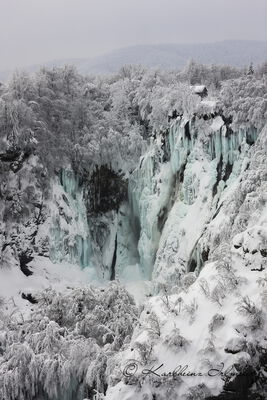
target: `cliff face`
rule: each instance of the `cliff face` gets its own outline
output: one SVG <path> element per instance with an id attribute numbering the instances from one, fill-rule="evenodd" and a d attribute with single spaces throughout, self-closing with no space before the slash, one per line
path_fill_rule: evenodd
<path id="1" fill-rule="evenodd" d="M 96 170 L 91 178 L 81 183 L 73 171 L 65 172 L 52 186 L 58 185 L 58 190 L 53 189 L 55 193 L 52 204 L 56 203 L 57 215 L 52 218 L 52 238 L 51 247 L 54 260 L 79 263 L 83 267 L 90 266 L 95 269 L 99 278 L 109 279 L 122 277 L 124 268 L 130 266 L 128 272 L 133 280 L 136 272 L 135 263 L 139 264 L 140 274 L 145 278 L 172 286 L 178 284 L 183 274 L 200 270 L 204 264 L 212 257 L 219 244 L 229 236 L 238 209 L 225 214 L 224 205 L 231 197 L 244 172 L 249 166 L 250 150 L 259 135 L 255 129 L 232 131 L 219 116 L 207 121 L 202 119 L 187 121 L 180 118 L 173 121 L 168 132 L 156 136 L 151 142 L 146 152 L 141 158 L 138 166 L 127 178 L 117 175 L 107 167 Z"/>
<path id="2" fill-rule="evenodd" d="M 26 253 L 29 260 L 36 255 L 46 255 L 56 262 L 67 262 L 94 269 L 99 279 L 121 278 L 125 267 L 133 265 L 132 278 L 136 272 L 134 265 L 138 263 L 142 278 L 172 285 L 178 284 L 182 275 L 188 272 L 200 271 L 204 263 L 211 259 L 218 245 L 231 234 L 238 209 L 225 212 L 225 204 L 229 201 L 245 170 L 249 168 L 250 151 L 259 133 L 255 130 L 232 131 L 218 115 L 206 121 L 202 117 L 187 121 L 180 117 L 172 121 L 167 132 L 157 135 L 151 142 L 135 170 L 127 177 L 114 172 L 107 166 L 98 169 L 89 177 L 81 177 L 69 166 L 49 180 L 35 156 L 30 156 L 22 161 L 19 169 L 14 171 L 12 159 L 5 161 L 1 188 L 3 223 L 1 238 L 2 244 L 2 263 L 12 254 L 18 262 Z"/>
<path id="3" fill-rule="evenodd" d="M 217 244 L 222 240 L 222 233 L 220 229 L 216 232 L 211 231 L 221 216 L 221 207 L 226 200 L 233 192 L 240 179 L 241 174 L 248 166 L 248 158 L 250 149 L 257 137 L 257 132 L 253 130 L 242 130 L 233 132 L 223 121 L 219 116 L 207 122 L 202 120 L 186 121 L 179 118 L 172 123 L 169 131 L 164 135 L 158 136 L 140 162 L 140 166 L 134 171 L 130 179 L 129 188 L 129 195 L 134 217 L 138 220 L 140 227 L 140 233 L 138 248 L 142 267 L 153 280 L 174 284 L 179 282 L 181 275 L 187 272 L 199 271 L 205 262 L 212 256 Z M 225 223 L 226 236 L 232 221 L 228 219 L 229 227 Z"/>

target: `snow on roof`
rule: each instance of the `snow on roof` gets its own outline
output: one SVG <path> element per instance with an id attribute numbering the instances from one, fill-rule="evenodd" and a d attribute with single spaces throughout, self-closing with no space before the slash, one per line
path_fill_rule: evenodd
<path id="1" fill-rule="evenodd" d="M 194 88 L 193 89 L 195 93 L 201 93 L 205 90 L 207 90 L 206 86 L 204 85 L 196 85 L 192 87 Z"/>
<path id="2" fill-rule="evenodd" d="M 203 100 L 202 99 L 201 104 L 210 108 L 214 108 L 215 107 L 217 103 L 216 100 Z"/>

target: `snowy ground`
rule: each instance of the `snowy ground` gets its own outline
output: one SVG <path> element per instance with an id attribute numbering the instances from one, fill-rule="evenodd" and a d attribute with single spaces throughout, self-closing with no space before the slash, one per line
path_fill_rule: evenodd
<path id="1" fill-rule="evenodd" d="M 95 286 L 105 285 L 107 283 L 99 281 L 95 273 L 95 270 L 89 267 L 82 269 L 77 265 L 66 263 L 53 263 L 46 257 L 38 256 L 29 265 L 34 274 L 26 277 L 18 267 L 0 270 L 0 294 L 5 300 L 6 304 L 5 309 L 7 313 L 17 312 L 22 313 L 24 317 L 29 314 L 33 306 L 29 301 L 22 298 L 22 293 L 27 294 L 31 294 L 34 298 L 34 294 L 48 288 L 54 289 L 58 292 L 66 293 L 74 288 L 91 284 Z M 142 280 L 139 271 L 138 265 L 126 268 L 120 281 L 134 298 L 137 304 L 141 304 L 150 290 L 151 283 L 147 281 Z M 129 278 L 128 269 L 130 272 L 131 276 L 135 275 L 137 279 Z"/>
<path id="2" fill-rule="evenodd" d="M 77 265 L 63 263 L 65 264 L 55 264 L 45 257 L 37 257 L 28 265 L 32 267 L 33 275 L 26 277 L 18 267 L 0 270 L 0 293 L 7 301 L 8 311 L 20 310 L 23 314 L 31 309 L 32 305 L 29 301 L 22 299 L 21 294 L 23 293 L 27 294 L 30 293 L 34 296 L 36 292 L 41 291 L 47 288 L 53 288 L 59 291 L 65 291 L 72 287 L 77 287 L 94 282 L 93 270 L 87 268 L 83 270 Z"/>

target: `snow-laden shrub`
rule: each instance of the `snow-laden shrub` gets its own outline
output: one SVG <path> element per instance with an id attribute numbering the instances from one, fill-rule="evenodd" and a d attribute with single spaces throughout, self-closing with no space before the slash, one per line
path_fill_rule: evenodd
<path id="1" fill-rule="evenodd" d="M 211 392 L 207 386 L 203 383 L 190 388 L 188 393 L 185 397 L 184 395 L 184 400 L 203 400 L 211 396 Z"/>
<path id="2" fill-rule="evenodd" d="M 226 298 L 227 288 L 223 282 L 219 281 L 218 281 L 216 285 L 210 293 L 210 296 L 209 296 L 212 301 L 216 303 L 221 307 L 222 305 L 223 300 Z"/>
<path id="3" fill-rule="evenodd" d="M 194 298 L 190 303 L 185 305 L 184 307 L 185 311 L 189 314 L 190 318 L 190 323 L 192 324 L 194 322 L 198 308 L 198 304 L 196 298 Z"/>
<path id="4" fill-rule="evenodd" d="M 215 314 L 212 318 L 209 324 L 209 330 L 211 333 L 213 332 L 222 326 L 224 322 L 225 318 L 225 316 L 220 314 Z"/>
<path id="5" fill-rule="evenodd" d="M 177 328 L 175 328 L 165 337 L 164 344 L 171 348 L 171 350 L 175 352 L 176 353 L 181 351 L 182 350 L 186 352 L 188 348 L 190 345 L 190 341 L 180 334 L 180 330 Z"/>
<path id="6" fill-rule="evenodd" d="M 216 354 L 216 350 L 214 342 L 212 337 L 207 337 L 207 340 L 206 338 L 203 348 L 197 353 L 201 356 L 203 364 L 207 363 L 210 363 L 210 359 Z"/>
<path id="7" fill-rule="evenodd" d="M 267 274 L 266 274 L 262 277 L 258 278 L 257 283 L 259 286 L 259 287 L 263 287 L 267 286 Z"/>
<path id="8" fill-rule="evenodd" d="M 146 330 L 152 338 L 157 338 L 161 336 L 161 326 L 160 321 L 158 317 L 155 312 L 152 311 L 148 316 L 146 322 L 145 330 L 146 328 Z"/>
<path id="9" fill-rule="evenodd" d="M 106 390 L 108 377 L 106 375 L 107 360 L 115 354 L 132 333 L 137 317 L 137 310 L 131 297 L 125 289 L 114 283 L 101 288 L 86 287 L 72 290 L 64 294 L 56 294 L 50 289 L 38 295 L 39 302 L 29 320 L 18 323 L 13 317 L 0 325 L 0 400 L 26 400 L 36 399 L 42 395 L 45 400 L 56 400 L 65 398 L 78 400 L 82 400 L 87 393 L 95 389 L 103 394 Z M 111 335 L 107 341 L 107 331 Z"/>
<path id="10" fill-rule="evenodd" d="M 196 279 L 197 278 L 195 273 L 194 272 L 190 272 L 186 274 L 181 278 L 181 283 L 182 289 L 186 291 L 195 281 Z"/>
<path id="11" fill-rule="evenodd" d="M 133 349 L 136 350 L 139 356 L 140 362 L 144 365 L 148 366 L 153 360 L 154 363 L 155 359 L 155 355 L 153 349 L 153 345 L 150 343 L 146 342 L 142 342 L 136 341 L 134 344 Z"/>
<path id="12" fill-rule="evenodd" d="M 246 297 L 243 297 L 239 305 L 238 310 L 238 311 L 248 319 L 249 327 L 252 330 L 254 330 L 262 328 L 264 322 L 263 317 L 262 310 L 255 305 L 253 301 L 251 301 L 249 297 L 245 296 Z"/>
<path id="13" fill-rule="evenodd" d="M 132 332 L 132 327 L 137 319 L 138 312 L 134 305 L 132 297 L 120 286 L 115 283 L 112 283 L 108 286 L 100 289 L 89 287 L 81 289 L 76 289 L 70 294 L 65 295 L 57 294 L 53 291 L 47 291 L 42 293 L 39 298 L 40 302 L 45 305 L 45 313 L 50 319 L 55 321 L 61 326 L 65 326 L 74 330 L 78 334 L 88 338 L 94 338 L 98 344 L 102 346 L 107 343 L 112 343 L 116 347 L 121 347 L 123 340 Z"/>
<path id="14" fill-rule="evenodd" d="M 210 289 L 208 283 L 205 278 L 200 278 L 198 281 L 199 286 L 203 294 L 208 298 L 210 297 Z"/>

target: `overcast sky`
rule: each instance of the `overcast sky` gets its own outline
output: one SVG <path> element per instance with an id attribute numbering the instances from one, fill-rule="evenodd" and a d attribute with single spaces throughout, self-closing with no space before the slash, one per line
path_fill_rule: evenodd
<path id="1" fill-rule="evenodd" d="M 0 0 L 0 70 L 9 69 L 62 58 L 91 57 L 125 46 L 139 44 L 210 42 L 228 39 L 240 39 L 267 40 L 267 0 Z"/>

